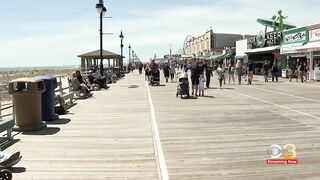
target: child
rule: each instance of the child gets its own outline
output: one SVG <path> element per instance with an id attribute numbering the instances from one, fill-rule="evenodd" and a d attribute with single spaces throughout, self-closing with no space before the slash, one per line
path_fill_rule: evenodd
<path id="1" fill-rule="evenodd" d="M 199 96 L 204 96 L 204 89 L 206 80 L 203 75 L 202 73 L 199 78 Z"/>
<path id="2" fill-rule="evenodd" d="M 222 82 L 224 79 L 224 72 L 219 66 L 217 70 L 218 77 L 220 88 L 221 90 L 222 88 Z"/>

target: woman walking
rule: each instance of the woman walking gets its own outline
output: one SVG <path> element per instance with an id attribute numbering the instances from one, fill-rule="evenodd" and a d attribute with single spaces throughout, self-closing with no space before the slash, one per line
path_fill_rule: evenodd
<path id="1" fill-rule="evenodd" d="M 235 79 L 234 75 L 235 73 L 235 69 L 231 63 L 230 62 L 228 70 L 229 72 L 229 79 L 228 77 L 229 85 L 232 78 L 233 84 L 235 84 Z"/>
<path id="2" fill-rule="evenodd" d="M 171 64 L 170 70 L 171 82 L 173 82 L 176 71 L 175 66 L 174 64 Z"/>
<path id="3" fill-rule="evenodd" d="M 241 82 L 242 70 L 242 64 L 240 60 L 238 60 L 236 64 L 236 65 L 235 69 L 238 76 L 238 83 L 240 86 Z"/>
<path id="4" fill-rule="evenodd" d="M 222 82 L 225 78 L 224 77 L 224 70 L 219 67 L 218 67 L 217 71 L 218 77 L 220 88 L 221 90 L 222 88 Z"/>

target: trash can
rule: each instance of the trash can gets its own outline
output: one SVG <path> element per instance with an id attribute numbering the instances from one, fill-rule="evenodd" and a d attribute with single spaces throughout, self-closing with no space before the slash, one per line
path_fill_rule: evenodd
<path id="1" fill-rule="evenodd" d="M 44 93 L 42 93 L 41 103 L 42 109 L 42 120 L 45 121 L 51 121 L 55 120 L 59 118 L 57 114 L 55 114 L 55 90 L 57 86 L 57 81 L 55 77 L 51 76 L 37 76 L 36 78 L 42 79 L 43 80 L 45 85 L 45 89 Z"/>
<path id="2" fill-rule="evenodd" d="M 45 85 L 43 80 L 33 77 L 35 78 L 22 78 L 10 81 L 9 86 L 9 94 L 13 95 L 13 100 L 15 120 L 16 126 L 13 130 L 28 131 L 33 131 L 41 129 L 47 126 L 43 121 L 42 123 L 41 108 L 41 96 L 45 89 Z"/>

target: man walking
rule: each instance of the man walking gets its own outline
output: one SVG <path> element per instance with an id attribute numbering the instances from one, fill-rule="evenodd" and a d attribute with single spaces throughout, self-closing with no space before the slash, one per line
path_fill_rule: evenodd
<path id="1" fill-rule="evenodd" d="M 272 82 L 274 82 L 274 78 L 276 78 L 276 82 L 278 82 L 278 69 L 277 64 L 278 63 L 274 62 L 271 70 L 272 76 Z"/>
<path id="2" fill-rule="evenodd" d="M 253 74 L 253 67 L 254 69 L 252 61 L 250 60 L 248 64 L 248 85 L 251 85 L 252 84 Z"/>
<path id="3" fill-rule="evenodd" d="M 211 66 L 209 64 L 209 60 L 206 64 L 205 68 L 206 76 L 206 87 L 209 88 L 210 84 L 210 80 L 213 75 L 213 71 L 212 73 L 213 70 Z"/>

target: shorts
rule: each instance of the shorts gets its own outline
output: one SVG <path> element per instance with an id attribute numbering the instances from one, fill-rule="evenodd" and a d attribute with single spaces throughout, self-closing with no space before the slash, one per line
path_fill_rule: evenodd
<path id="1" fill-rule="evenodd" d="M 199 78 L 195 77 L 191 77 L 192 83 L 192 85 L 199 85 Z"/>

